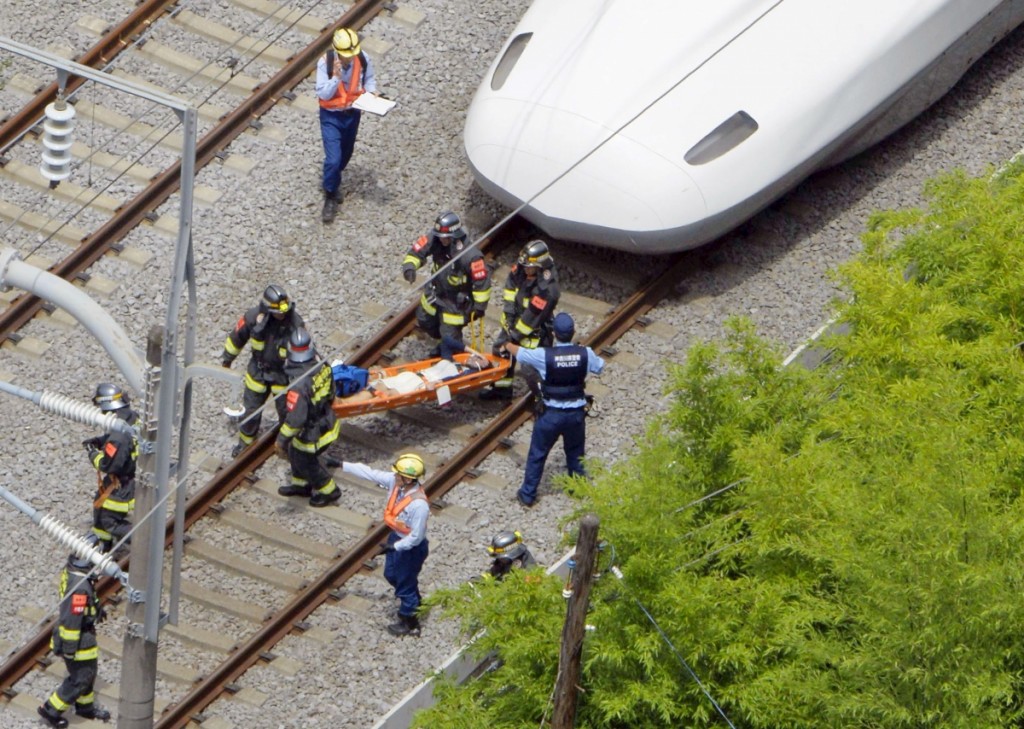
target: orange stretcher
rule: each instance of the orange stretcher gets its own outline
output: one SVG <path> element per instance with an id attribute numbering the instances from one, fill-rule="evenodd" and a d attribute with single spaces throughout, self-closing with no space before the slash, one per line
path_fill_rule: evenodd
<path id="1" fill-rule="evenodd" d="M 334 398 L 332 408 L 339 418 L 392 409 L 434 401 L 445 405 L 455 395 L 480 389 L 506 376 L 511 362 L 488 353 L 467 353 L 454 354 L 454 361 L 436 358 L 387 367 L 370 367 L 367 388 L 349 396 Z"/>

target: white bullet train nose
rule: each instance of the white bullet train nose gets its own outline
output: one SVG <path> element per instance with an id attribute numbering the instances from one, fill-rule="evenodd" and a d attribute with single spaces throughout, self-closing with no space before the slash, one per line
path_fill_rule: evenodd
<path id="1" fill-rule="evenodd" d="M 601 245 L 627 250 L 653 252 L 669 230 L 674 230 L 666 250 L 678 249 L 679 228 L 702 227 L 709 210 L 698 186 L 681 166 L 623 133 L 618 134 L 596 122 L 567 111 L 506 98 L 479 99 L 469 110 L 464 141 L 470 165 L 482 189 L 513 210 L 525 205 L 519 213 L 555 237 L 588 240 Z"/>

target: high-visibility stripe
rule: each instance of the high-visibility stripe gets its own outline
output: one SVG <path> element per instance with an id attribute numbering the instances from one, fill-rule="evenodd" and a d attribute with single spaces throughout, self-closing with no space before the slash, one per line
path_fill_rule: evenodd
<path id="1" fill-rule="evenodd" d="M 244 378 L 244 383 L 247 389 L 248 389 L 261 394 L 267 392 L 267 386 L 264 384 L 259 382 L 253 378 L 247 372 Z"/>
<path id="2" fill-rule="evenodd" d="M 120 513 L 127 513 L 133 510 L 135 501 L 135 499 L 124 501 L 116 500 L 112 498 L 108 498 L 102 504 L 101 508 L 110 511 Z"/>

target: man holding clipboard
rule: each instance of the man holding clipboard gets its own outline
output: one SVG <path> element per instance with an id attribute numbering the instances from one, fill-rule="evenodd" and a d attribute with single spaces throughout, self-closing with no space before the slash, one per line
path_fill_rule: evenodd
<path id="1" fill-rule="evenodd" d="M 315 89 L 320 103 L 319 117 L 325 156 L 323 166 L 323 188 L 325 199 L 321 221 L 326 224 L 333 222 L 343 197 L 341 186 L 342 173 L 352 156 L 361 115 L 360 106 L 380 114 L 366 102 L 376 101 L 377 87 L 373 65 L 369 58 L 361 49 L 358 35 L 351 28 L 339 28 L 333 35 L 331 48 L 318 60 Z M 367 97 L 364 103 L 356 104 L 365 93 Z"/>

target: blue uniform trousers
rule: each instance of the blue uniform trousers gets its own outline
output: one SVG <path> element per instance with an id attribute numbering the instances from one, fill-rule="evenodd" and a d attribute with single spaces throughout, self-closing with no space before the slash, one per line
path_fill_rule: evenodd
<path id="1" fill-rule="evenodd" d="M 428 540 L 426 538 L 410 550 L 388 552 L 385 559 L 384 577 L 395 590 L 395 596 L 401 600 L 399 615 L 414 616 L 421 602 L 421 597 L 418 585 L 418 577 L 429 552 Z M 392 545 L 402 537 L 393 531 L 388 538 L 388 544 Z"/>
<path id="2" fill-rule="evenodd" d="M 548 455 L 560 436 L 563 440 L 563 444 L 567 463 L 568 474 L 573 475 L 585 475 L 581 460 L 585 449 L 585 423 L 586 413 L 584 408 L 563 409 L 548 406 L 535 422 L 525 469 L 523 482 L 518 492 L 519 498 L 527 504 L 531 504 L 536 500 L 538 487 Z"/>
<path id="3" fill-rule="evenodd" d="M 324 152 L 322 188 L 327 196 L 334 197 L 340 188 L 342 172 L 348 164 L 353 152 L 362 111 L 351 109 L 331 111 L 320 108 L 319 112 L 320 123 Z"/>

